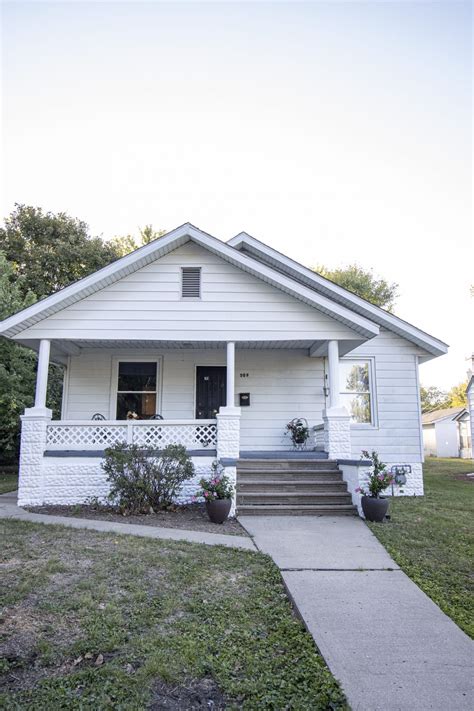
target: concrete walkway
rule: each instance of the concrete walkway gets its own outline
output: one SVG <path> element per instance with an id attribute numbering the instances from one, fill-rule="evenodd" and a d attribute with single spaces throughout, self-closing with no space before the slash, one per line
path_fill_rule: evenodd
<path id="1" fill-rule="evenodd" d="M 399 568 L 363 522 L 355 517 L 252 517 L 239 517 L 239 521 L 253 537 L 260 550 L 271 555 L 280 569 L 290 595 L 332 672 L 342 685 L 353 711 L 466 711 L 474 708 L 473 670 L 474 644 Z"/>
<path id="2" fill-rule="evenodd" d="M 255 551 L 256 548 L 251 538 L 244 536 L 239 536 L 180 529 L 155 527 L 136 524 L 123 524 L 117 522 L 47 515 L 31 513 L 17 506 L 16 501 L 16 492 L 0 495 L 0 518 L 13 519 L 38 523 L 60 525 L 72 528 L 87 529 L 102 532 L 110 532 L 162 540 L 169 540 L 184 541 L 209 545 L 221 545 L 229 547 Z"/>

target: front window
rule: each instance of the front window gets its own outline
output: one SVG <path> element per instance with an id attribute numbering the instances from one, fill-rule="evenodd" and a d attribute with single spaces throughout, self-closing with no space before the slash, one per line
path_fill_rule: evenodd
<path id="1" fill-rule="evenodd" d="M 148 419 L 156 413 L 157 395 L 157 366 L 156 362 L 118 362 L 117 400 L 116 415 L 118 420 L 130 418 Z"/>
<path id="2" fill-rule="evenodd" d="M 346 407 L 351 416 L 351 422 L 361 424 L 373 424 L 372 410 L 373 406 L 371 394 L 371 375 L 370 362 L 362 360 L 340 360 L 341 404 Z"/>

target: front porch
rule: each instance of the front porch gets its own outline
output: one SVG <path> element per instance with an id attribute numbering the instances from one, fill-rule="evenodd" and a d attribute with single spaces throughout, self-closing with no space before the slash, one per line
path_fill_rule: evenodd
<path id="1" fill-rule="evenodd" d="M 179 349 L 157 342 L 153 347 L 127 349 L 121 344 L 73 344 L 43 340 L 40 344 L 35 406 L 24 413 L 22 431 L 19 496 L 20 506 L 47 503 L 77 504 L 89 497 L 102 497 L 108 492 L 101 465 L 105 449 L 120 443 L 136 444 L 154 454 L 169 444 L 184 444 L 195 465 L 196 476 L 183 487 L 179 501 L 187 501 L 196 491 L 199 478 L 210 473 L 212 463 L 217 460 L 231 479 L 237 480 L 237 462 L 248 460 L 264 460 L 278 462 L 332 460 L 351 460 L 350 417 L 339 401 L 339 343 L 330 340 L 324 349 L 320 344 L 317 357 L 314 348 L 285 348 L 280 344 L 262 344 L 260 348 L 229 342 L 204 349 L 201 344 Z M 56 355 L 70 349 L 67 359 L 62 419 L 53 420 L 46 404 L 48 366 L 52 349 Z M 285 431 L 286 423 L 294 417 L 306 417 L 311 433 L 304 451 L 295 451 Z"/>

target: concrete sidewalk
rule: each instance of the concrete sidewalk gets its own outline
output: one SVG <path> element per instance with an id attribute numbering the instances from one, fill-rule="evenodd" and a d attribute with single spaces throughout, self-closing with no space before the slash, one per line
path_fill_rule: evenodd
<path id="1" fill-rule="evenodd" d="M 239 521 L 253 537 L 260 550 L 271 555 L 280 569 L 290 595 L 332 672 L 342 685 L 353 711 L 467 711 L 474 707 L 472 675 L 474 656 L 474 644 L 398 567 L 361 519 L 349 517 L 252 517 L 239 517 Z"/>
<path id="2" fill-rule="evenodd" d="M 184 541 L 209 545 L 221 545 L 229 547 L 255 551 L 256 548 L 251 538 L 244 536 L 238 536 L 181 529 L 153 527 L 136 524 L 129 524 L 107 521 L 47 515 L 31 513 L 17 506 L 16 501 L 16 492 L 11 492 L 7 494 L 0 495 L 0 518 L 21 520 L 50 525 L 61 525 L 72 528 L 87 529 L 102 532 L 111 532 L 120 534 L 137 536 L 161 540 L 169 540 Z"/>

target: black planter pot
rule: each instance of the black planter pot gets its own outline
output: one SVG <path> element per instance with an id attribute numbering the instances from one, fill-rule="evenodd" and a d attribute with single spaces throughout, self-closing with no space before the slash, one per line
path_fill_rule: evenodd
<path id="1" fill-rule="evenodd" d="M 206 502 L 206 508 L 210 521 L 217 524 L 222 524 L 228 517 L 232 505 L 232 501 L 229 497 L 229 499 L 218 499 L 211 501 Z"/>
<path id="2" fill-rule="evenodd" d="M 382 522 L 387 512 L 389 504 L 389 499 L 384 499 L 365 496 L 362 496 L 361 503 L 363 512 L 367 520 L 373 522 Z"/>

